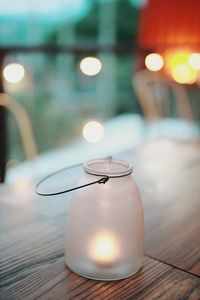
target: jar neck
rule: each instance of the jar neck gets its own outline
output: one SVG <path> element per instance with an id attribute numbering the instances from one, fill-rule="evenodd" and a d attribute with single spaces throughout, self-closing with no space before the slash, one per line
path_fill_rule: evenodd
<path id="1" fill-rule="evenodd" d="M 132 173 L 133 169 L 132 165 L 127 162 L 120 160 L 113 159 L 107 158 L 109 159 L 103 159 L 91 160 L 85 163 L 84 166 L 84 171 L 89 174 L 91 175 L 98 176 L 107 176 L 110 178 L 115 178 L 124 177 L 129 175 Z"/>

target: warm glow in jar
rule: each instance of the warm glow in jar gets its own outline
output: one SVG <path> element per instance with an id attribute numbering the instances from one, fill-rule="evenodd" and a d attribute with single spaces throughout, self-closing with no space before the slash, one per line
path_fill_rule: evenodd
<path id="1" fill-rule="evenodd" d="M 132 166 L 123 160 L 108 159 L 98 159 L 88 161 L 84 166 L 84 174 L 76 186 L 81 186 L 98 179 L 105 175 L 109 176 L 109 180 L 104 184 L 97 184 L 91 185 L 73 192 L 67 219 L 65 253 L 65 262 L 68 267 L 76 273 L 85 277 L 100 280 L 115 280 L 127 277 L 136 273 L 142 267 L 143 253 L 144 227 L 143 224 L 143 209 L 139 193 L 132 175 Z"/>

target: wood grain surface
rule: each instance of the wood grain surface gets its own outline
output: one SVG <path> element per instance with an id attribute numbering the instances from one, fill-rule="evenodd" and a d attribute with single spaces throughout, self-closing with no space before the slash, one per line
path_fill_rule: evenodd
<path id="1" fill-rule="evenodd" d="M 145 215 L 145 249 L 144 266 L 135 276 L 122 280 L 109 282 L 89 280 L 75 274 L 64 266 L 64 252 L 65 224 L 67 216 L 67 205 L 64 209 L 58 209 L 63 198 L 52 200 L 48 199 L 42 200 L 34 195 L 33 190 L 18 190 L 6 185 L 0 186 L 0 300 L 63 299 L 167 299 L 173 300 L 180 299 L 200 300 L 200 189 L 199 185 L 200 173 L 200 143 L 191 144 L 165 141 L 147 143 L 138 149 L 121 154 L 128 160 L 132 160 L 134 164 L 134 175 L 140 189 L 144 205 Z"/>
<path id="2" fill-rule="evenodd" d="M 200 279 L 194 276 L 155 260 L 148 257 L 144 257 L 144 266 L 136 275 L 126 279 L 112 282 L 108 282 L 88 280 L 75 274 L 65 267 L 64 262 L 64 225 L 66 218 L 65 214 L 52 218 L 41 217 L 34 213 L 27 212 L 24 208 L 12 210 L 5 204 L 1 210 L 1 216 L 5 216 L 1 220 L 2 228 L 6 229 L 5 233 L 1 237 L 0 285 L 0 299 L 4 300 L 33 299 L 130 299 L 184 299 L 185 295 L 189 299 L 199 299 L 200 291 Z"/>
<path id="3" fill-rule="evenodd" d="M 128 159 L 133 162 L 134 170 L 134 175 L 140 190 L 143 202 L 145 215 L 145 253 L 150 256 L 188 271 L 200 276 L 200 142 L 185 142 L 164 140 L 158 141 L 150 141 L 133 151 L 128 151 L 123 157 Z"/>

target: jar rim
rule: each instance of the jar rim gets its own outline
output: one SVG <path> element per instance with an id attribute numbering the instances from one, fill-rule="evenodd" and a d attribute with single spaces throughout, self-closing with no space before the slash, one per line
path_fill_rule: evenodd
<path id="1" fill-rule="evenodd" d="M 105 175 L 111 177 L 118 177 L 125 176 L 131 174 L 133 170 L 133 166 L 129 163 L 123 160 L 117 159 L 113 159 L 112 157 L 109 157 L 105 158 L 93 159 L 88 161 L 83 164 L 84 170 L 87 173 L 94 175 Z"/>

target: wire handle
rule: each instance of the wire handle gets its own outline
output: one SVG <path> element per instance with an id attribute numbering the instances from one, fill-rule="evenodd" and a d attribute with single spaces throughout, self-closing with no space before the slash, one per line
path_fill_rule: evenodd
<path id="1" fill-rule="evenodd" d="M 38 192 L 38 188 L 43 181 L 47 179 L 47 178 L 42 179 L 36 186 L 35 190 L 36 194 L 40 195 L 41 196 L 53 196 L 62 194 L 73 191 L 79 189 L 95 184 L 104 184 L 109 180 L 109 176 L 106 175 L 104 176 L 98 180 L 96 181 L 91 182 L 84 185 L 78 186 L 73 188 L 58 192 L 50 193 L 44 193 Z"/>
<path id="2" fill-rule="evenodd" d="M 91 173 L 85 170 L 85 172 L 99 177 L 102 176 L 100 179 L 90 182 L 86 184 L 75 187 L 73 187 L 69 189 L 62 190 L 57 192 L 48 193 L 40 192 L 39 190 L 39 186 L 49 178 L 63 171 L 75 168 L 76 167 L 83 167 L 83 165 L 81 162 L 80 164 L 74 165 L 60 170 L 53 173 L 52 173 L 41 180 L 36 186 L 35 190 L 36 194 L 40 195 L 41 196 L 53 196 L 63 194 L 69 192 L 86 187 L 91 185 L 98 184 L 104 184 L 111 178 L 118 178 L 130 175 L 132 172 L 132 168 L 130 168 L 129 172 L 125 174 L 116 176 L 110 176 L 103 174 L 102 175 Z M 108 159 L 109 163 L 110 165 L 112 161 L 112 156 L 109 156 L 105 159 Z"/>

